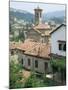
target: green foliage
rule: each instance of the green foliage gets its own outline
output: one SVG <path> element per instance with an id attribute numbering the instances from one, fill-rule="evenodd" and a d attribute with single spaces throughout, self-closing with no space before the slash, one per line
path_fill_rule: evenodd
<path id="1" fill-rule="evenodd" d="M 36 78 L 35 74 L 32 73 L 30 77 L 26 80 L 25 87 L 27 88 L 36 86 Z"/>
<path id="2" fill-rule="evenodd" d="M 10 64 L 10 71 L 9 75 L 10 73 L 9 79 L 10 81 L 9 82 L 10 84 L 9 85 L 11 89 L 14 88 L 21 88 L 22 86 L 21 80 L 23 77 L 21 72 L 22 68 L 20 64 L 15 64 L 14 61 L 11 61 Z"/>
<path id="3" fill-rule="evenodd" d="M 24 41 L 25 37 L 23 31 L 22 33 L 20 33 L 19 37 L 18 35 L 19 40 Z"/>
<path id="4" fill-rule="evenodd" d="M 12 7 L 10 10 L 10 16 L 11 14 L 10 18 L 14 18 L 13 17 L 17 18 L 17 20 L 24 20 L 26 22 L 32 22 L 33 18 L 33 14 L 30 13 L 26 11 L 22 10 L 21 9 L 22 13 L 18 10 L 16 8 L 16 13 Z M 24 13 L 25 12 L 27 13 Z M 13 21 L 13 20 L 12 19 L 12 21 Z"/>
<path id="5" fill-rule="evenodd" d="M 59 84 L 55 81 L 45 77 L 44 82 L 46 86 L 58 86 Z"/>
<path id="6" fill-rule="evenodd" d="M 53 74 L 56 72 L 61 73 L 61 82 L 63 85 L 64 81 L 66 81 L 66 62 L 65 58 L 57 59 L 53 58 L 50 63 L 51 63 Z M 53 78 L 54 80 L 54 75 Z"/>
<path id="7" fill-rule="evenodd" d="M 35 87 L 40 87 L 51 86 L 55 86 L 60 84 L 55 81 L 54 82 L 54 78 L 53 80 L 46 78 L 46 75 L 44 78 L 40 77 L 42 76 L 38 77 L 38 73 L 36 76 L 35 72 L 32 72 L 30 76 L 31 77 L 29 77 L 25 80 L 23 76 L 22 77 L 21 69 L 22 71 L 22 67 L 21 64 L 17 63 L 16 65 L 13 60 L 12 62 L 11 60 L 10 65 L 10 78 L 9 76 L 10 80 L 10 88 L 24 88 L 22 87 L 26 88 Z M 51 63 L 53 70 L 54 74 L 56 71 L 57 73 L 59 69 L 61 73 L 61 77 L 62 83 L 65 78 L 66 80 L 66 69 L 64 64 L 63 61 L 59 61 L 59 62 L 54 59 L 51 61 Z M 21 82 L 22 78 L 24 80 L 26 81 L 22 82 Z M 60 70 L 59 68 L 60 66 Z"/>
<path id="8" fill-rule="evenodd" d="M 34 87 L 40 87 L 44 86 L 41 80 L 42 79 L 40 79 L 37 77 L 36 77 L 35 73 L 32 72 L 30 77 L 26 80 L 24 88 L 25 86 L 25 88 Z"/>
<path id="9" fill-rule="evenodd" d="M 58 67 L 55 60 L 53 61 L 52 59 L 51 64 L 51 65 L 53 73 L 57 72 L 58 71 Z"/>
<path id="10" fill-rule="evenodd" d="M 56 81 L 49 79 L 45 77 L 44 78 L 40 78 L 36 77 L 37 76 L 33 73 L 34 74 L 30 74 L 32 75 L 27 79 L 24 87 L 26 88 L 35 87 L 43 87 L 54 86 L 59 85 Z"/>
<path id="11" fill-rule="evenodd" d="M 25 39 L 23 31 L 22 34 L 21 32 L 18 36 L 14 36 L 11 40 L 12 41 L 19 42 L 19 40 L 24 41 Z"/>
<path id="12" fill-rule="evenodd" d="M 64 58 L 59 59 L 55 59 L 53 58 L 50 63 L 51 63 L 52 66 L 59 68 L 64 69 L 66 65 L 66 62 Z"/>
<path id="13" fill-rule="evenodd" d="M 19 36 L 13 38 L 15 42 L 18 42 L 19 40 Z"/>

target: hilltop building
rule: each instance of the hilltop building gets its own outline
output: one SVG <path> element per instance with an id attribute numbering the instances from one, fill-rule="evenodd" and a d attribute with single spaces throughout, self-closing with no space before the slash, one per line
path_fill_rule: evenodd
<path id="1" fill-rule="evenodd" d="M 48 23 L 42 23 L 42 11 L 44 11 L 40 8 L 38 7 L 34 9 L 35 14 L 35 18 L 34 22 L 35 20 L 35 25 L 32 26 L 29 32 L 27 30 L 27 36 L 26 40 L 28 38 L 33 39 L 38 42 L 47 43 L 49 43 L 50 39 L 50 33 L 52 30 L 52 29 Z"/>
<path id="2" fill-rule="evenodd" d="M 38 7 L 34 9 L 34 17 L 35 17 L 33 21 L 34 21 L 34 24 L 30 25 L 28 22 L 28 24 L 25 22 L 24 21 L 21 25 L 20 23 L 14 24 L 13 28 L 14 30 L 13 29 L 14 33 L 14 37 L 17 37 L 21 35 L 24 34 L 24 36 L 25 40 L 29 38 L 30 39 L 32 39 L 37 42 L 48 43 L 50 42 L 50 34 L 52 30 L 53 29 L 57 26 L 55 26 L 55 22 L 53 26 L 53 23 L 46 23 L 48 22 L 44 23 L 43 24 L 42 15 L 43 9 L 41 9 L 38 5 Z M 25 24 L 25 25 L 24 26 L 24 24 Z M 23 34 L 21 34 L 21 33 L 22 33 Z M 53 28 L 53 27 L 54 27 L 54 28 Z"/>
<path id="3" fill-rule="evenodd" d="M 23 67 L 29 70 L 33 70 L 40 73 L 49 73 L 51 71 L 50 62 L 50 54 L 55 55 L 62 56 L 66 56 L 66 51 L 65 53 L 66 47 L 66 41 L 65 34 L 66 26 L 67 25 L 63 24 L 59 26 L 53 30 L 52 30 L 51 26 L 47 23 L 42 23 L 42 8 L 41 10 L 38 6 L 35 10 L 34 8 L 35 16 L 35 25 L 34 25 L 29 28 L 29 25 L 24 31 L 25 40 L 24 43 L 12 44 L 10 44 L 10 51 L 11 51 L 10 53 L 11 55 L 15 53 L 18 54 L 19 61 L 22 63 Z"/>
<path id="4" fill-rule="evenodd" d="M 38 7 L 34 9 L 35 15 L 35 23 L 30 25 L 29 24 L 21 25 L 21 27 L 20 27 L 16 24 L 14 29 L 15 31 L 14 36 L 17 37 L 17 36 L 22 34 L 22 37 L 25 36 L 25 40 L 24 41 L 20 39 L 20 40 L 24 42 L 20 42 L 20 41 L 16 43 L 17 42 L 12 42 L 8 45 L 10 45 L 9 50 L 10 48 L 9 56 L 10 54 L 10 61 L 15 60 L 16 63 L 21 63 L 24 69 L 33 71 L 39 75 L 39 74 L 46 75 L 47 78 L 47 75 L 51 75 L 52 78 L 53 76 L 54 81 L 61 82 L 61 78 L 63 77 L 63 82 L 66 83 L 66 74 L 65 72 L 66 72 L 66 25 L 67 24 L 55 25 L 55 22 L 51 21 L 48 22 L 50 23 L 45 22 L 47 23 L 42 23 L 42 11 L 44 11 L 40 8 Z M 53 63 L 50 61 L 54 61 L 54 65 L 50 64 Z M 62 69 L 59 67 L 60 65 L 62 68 Z M 61 70 L 64 70 L 64 72 Z M 58 65 L 58 69 L 57 67 Z M 63 76 L 64 74 L 64 78 Z M 64 66 L 64 69 L 63 68 Z"/>

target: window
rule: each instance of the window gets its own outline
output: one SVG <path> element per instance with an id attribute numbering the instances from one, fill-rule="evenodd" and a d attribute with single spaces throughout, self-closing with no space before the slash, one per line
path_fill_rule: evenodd
<path id="1" fill-rule="evenodd" d="M 62 44 L 59 44 L 59 50 L 62 50 Z"/>
<path id="2" fill-rule="evenodd" d="M 30 59 L 28 59 L 28 66 L 30 66 Z"/>
<path id="3" fill-rule="evenodd" d="M 46 61 L 44 64 L 44 68 L 46 71 L 48 67 L 48 63 Z"/>
<path id="4" fill-rule="evenodd" d="M 38 62 L 39 61 L 35 60 L 35 67 L 38 68 Z"/>
<path id="5" fill-rule="evenodd" d="M 23 64 L 23 59 L 21 59 L 21 63 Z"/>
<path id="6" fill-rule="evenodd" d="M 64 44 L 63 49 L 65 52 L 66 50 L 66 44 Z"/>
<path id="7" fill-rule="evenodd" d="M 64 41 L 60 42 L 59 41 L 58 47 L 59 45 L 59 50 L 66 51 L 66 42 L 62 42 Z"/>
<path id="8" fill-rule="evenodd" d="M 40 13 L 40 18 L 41 16 L 41 11 Z"/>
<path id="9" fill-rule="evenodd" d="M 37 12 L 36 15 L 37 18 L 39 16 Z"/>
<path id="10" fill-rule="evenodd" d="M 14 53 L 15 52 L 11 51 L 11 55 L 14 55 Z"/>

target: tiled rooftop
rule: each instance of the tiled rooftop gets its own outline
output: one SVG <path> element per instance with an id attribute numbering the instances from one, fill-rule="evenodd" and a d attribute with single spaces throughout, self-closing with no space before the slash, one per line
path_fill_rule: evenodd
<path id="1" fill-rule="evenodd" d="M 50 25 L 46 24 L 41 24 L 43 23 L 39 24 L 33 28 L 36 29 L 42 30 L 45 29 L 50 29 Z"/>
<path id="2" fill-rule="evenodd" d="M 37 43 L 39 42 L 35 42 L 27 40 L 25 42 L 20 44 L 14 45 L 12 45 L 12 49 L 15 48 L 19 49 L 20 50 L 25 51 L 24 54 L 28 54 L 29 55 L 41 57 L 46 58 L 50 58 L 49 53 L 50 55 L 50 45 L 46 43 L 40 43 L 42 42 Z"/>
<path id="3" fill-rule="evenodd" d="M 25 54 L 36 56 L 42 57 L 46 58 L 44 57 L 49 58 L 50 49 L 50 45 L 42 43 L 35 43 L 33 47 L 28 50 L 25 51 Z"/>

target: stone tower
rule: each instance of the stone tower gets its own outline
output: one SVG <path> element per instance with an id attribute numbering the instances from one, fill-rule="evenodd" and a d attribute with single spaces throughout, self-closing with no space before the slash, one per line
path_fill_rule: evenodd
<path id="1" fill-rule="evenodd" d="M 42 8 L 41 10 L 38 6 L 35 10 L 34 8 L 35 16 L 35 25 L 37 25 L 41 23 L 42 21 Z"/>

